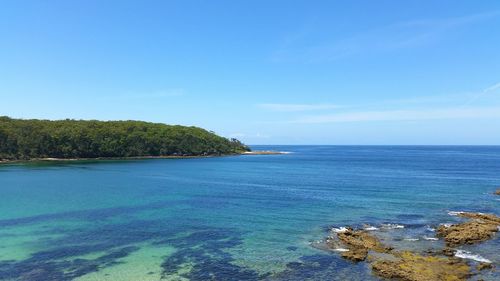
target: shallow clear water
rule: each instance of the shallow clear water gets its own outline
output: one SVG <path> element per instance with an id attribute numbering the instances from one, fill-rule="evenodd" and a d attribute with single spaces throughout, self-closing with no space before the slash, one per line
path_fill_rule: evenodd
<path id="1" fill-rule="evenodd" d="M 463 210 L 500 213 L 500 197 L 491 194 L 500 184 L 500 147 L 366 146 L 257 146 L 253 149 L 274 149 L 293 153 L 282 155 L 261 155 L 190 159 L 168 159 L 125 161 L 87 161 L 56 163 L 33 163 L 0 166 L 0 280 L 299 280 L 375 280 L 366 264 L 353 264 L 343 260 L 336 255 L 313 248 L 309 243 L 322 239 L 330 226 L 394 223 L 405 225 L 405 230 L 389 232 L 386 239 L 406 248 L 417 249 L 437 247 L 441 242 L 423 240 L 434 235 L 428 228 L 444 222 L 457 221 L 446 212 Z M 500 238 L 466 249 L 499 264 Z M 485 273 L 484 279 L 495 280 L 499 275 Z"/>

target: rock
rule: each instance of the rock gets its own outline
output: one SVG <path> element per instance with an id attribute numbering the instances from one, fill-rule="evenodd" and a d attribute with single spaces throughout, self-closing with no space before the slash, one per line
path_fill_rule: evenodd
<path id="1" fill-rule="evenodd" d="M 472 219 L 472 220 L 462 223 L 449 226 L 439 226 L 436 230 L 437 236 L 443 237 L 448 246 L 454 246 L 466 244 L 472 244 L 484 241 L 492 238 L 495 232 L 498 232 L 498 226 L 500 226 L 500 218 L 494 215 L 478 213 L 467 213 L 465 212 L 458 215 L 462 217 Z"/>
<path id="2" fill-rule="evenodd" d="M 494 266 L 490 263 L 482 262 L 478 264 L 476 268 L 479 271 L 487 269 L 492 269 L 493 267 Z"/>
<path id="3" fill-rule="evenodd" d="M 342 252 L 341 256 L 349 260 L 357 262 L 365 260 L 370 250 L 383 253 L 384 252 L 388 252 L 392 249 L 385 246 L 374 236 L 363 230 L 354 230 L 351 228 L 347 228 L 345 231 L 337 233 L 338 241 L 332 239 L 328 239 L 326 243 L 331 249 L 335 249 L 339 247 L 339 242 L 345 246 L 349 250 Z"/>
<path id="4" fill-rule="evenodd" d="M 500 188 L 496 190 L 494 194 L 496 195 L 500 195 Z"/>
<path id="5" fill-rule="evenodd" d="M 342 257 L 349 260 L 356 262 L 363 261 L 365 260 L 368 254 L 368 250 L 365 248 L 350 248 L 349 251 L 343 252 L 341 254 Z"/>
<path id="6" fill-rule="evenodd" d="M 462 212 L 458 214 L 458 216 L 471 219 L 483 220 L 487 222 L 493 223 L 500 224 L 500 217 L 497 216 L 492 214 L 474 213 L 466 212 Z"/>
<path id="7" fill-rule="evenodd" d="M 395 279 L 407 281 L 460 280 L 466 280 L 470 275 L 470 268 L 466 263 L 446 258 L 430 256 L 423 256 L 413 253 L 405 251 L 394 255 L 400 259 L 395 261 L 387 260 L 379 260 L 372 263 L 372 270 L 381 277 L 389 279 Z"/>
<path id="8" fill-rule="evenodd" d="M 358 248 L 360 247 L 379 252 L 383 252 L 390 251 L 390 248 L 385 247 L 379 240 L 379 239 L 365 231 L 361 230 L 356 230 L 348 229 L 347 231 L 338 233 L 337 236 L 339 240 L 348 246 Z"/>
<path id="9" fill-rule="evenodd" d="M 498 231 L 497 225 L 494 225 L 476 221 L 471 221 L 465 223 L 453 225 L 449 227 L 445 227 L 441 226 L 437 229 L 437 235 L 443 237 L 447 245 L 452 246 L 467 244 L 472 244 L 484 241 L 492 238 L 493 234 Z"/>

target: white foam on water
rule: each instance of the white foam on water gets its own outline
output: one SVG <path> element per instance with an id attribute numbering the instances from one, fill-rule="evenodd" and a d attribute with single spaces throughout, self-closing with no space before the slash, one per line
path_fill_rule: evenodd
<path id="1" fill-rule="evenodd" d="M 453 216 L 457 216 L 466 212 L 461 211 L 450 211 L 449 210 L 448 215 Z"/>
<path id="2" fill-rule="evenodd" d="M 341 227 L 337 228 L 332 228 L 331 231 L 337 233 L 342 233 L 347 231 L 348 229 L 345 227 Z"/>
<path id="3" fill-rule="evenodd" d="M 383 224 L 382 227 L 386 229 L 404 229 L 404 225 L 394 224 Z"/>
<path id="4" fill-rule="evenodd" d="M 337 248 L 333 249 L 334 251 L 341 252 L 348 252 L 349 250 L 350 249 L 340 248 Z"/>
<path id="5" fill-rule="evenodd" d="M 404 238 L 403 240 L 412 242 L 417 241 L 419 241 L 419 239 L 417 238 Z"/>
<path id="6" fill-rule="evenodd" d="M 439 225 L 449 228 L 447 227 L 449 227 L 453 224 L 450 223 L 443 223 Z"/>
<path id="7" fill-rule="evenodd" d="M 487 263 L 491 263 L 491 261 L 479 255 L 475 254 L 473 254 L 470 252 L 462 250 L 457 250 L 455 254 L 455 257 L 459 257 L 459 258 L 475 260 L 475 261 Z"/>
<path id="8" fill-rule="evenodd" d="M 433 241 L 438 241 L 439 239 L 434 237 L 430 237 L 424 236 L 423 237 L 424 240 Z"/>
<path id="9" fill-rule="evenodd" d="M 371 231 L 379 230 L 377 229 L 379 228 L 372 226 L 368 226 L 364 227 L 364 230 Z"/>
<path id="10" fill-rule="evenodd" d="M 436 229 L 431 227 L 427 227 L 426 230 L 430 232 L 435 232 L 436 230 Z"/>

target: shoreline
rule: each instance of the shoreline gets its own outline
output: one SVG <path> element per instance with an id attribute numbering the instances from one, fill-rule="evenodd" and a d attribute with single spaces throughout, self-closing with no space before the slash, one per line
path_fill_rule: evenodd
<path id="1" fill-rule="evenodd" d="M 241 154 L 226 154 L 222 155 L 207 155 L 185 156 L 172 156 L 174 155 L 166 156 L 142 156 L 120 157 L 108 157 L 86 158 L 37 158 L 21 160 L 0 160 L 0 164 L 17 163 L 42 162 L 65 162 L 88 161 L 106 161 L 129 160 L 137 160 L 160 159 L 179 159 L 202 158 L 222 157 L 227 156 L 236 156 Z"/>
<path id="2" fill-rule="evenodd" d="M 287 152 L 271 151 L 246 151 L 248 152 L 236 153 L 232 154 L 210 155 L 176 155 L 154 156 L 141 156 L 119 157 L 107 157 L 85 158 L 52 158 L 54 157 L 42 158 L 22 159 L 10 160 L 0 159 L 0 164 L 26 163 L 35 162 L 63 162 L 86 161 L 98 161 L 137 160 L 160 159 L 181 159 L 204 158 L 224 157 L 231 156 L 254 155 L 277 155 L 288 154 Z"/>

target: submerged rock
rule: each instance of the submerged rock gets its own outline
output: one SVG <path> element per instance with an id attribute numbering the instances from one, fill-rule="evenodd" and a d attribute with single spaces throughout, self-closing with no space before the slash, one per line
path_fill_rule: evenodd
<path id="1" fill-rule="evenodd" d="M 468 244 L 472 244 L 484 241 L 492 238 L 495 233 L 498 232 L 500 224 L 500 218 L 494 215 L 490 214 L 460 212 L 458 216 L 471 219 L 471 220 L 463 223 L 450 225 L 451 226 L 442 225 L 437 228 L 436 232 L 438 237 L 443 237 L 448 246 L 453 246 Z"/>
<path id="2" fill-rule="evenodd" d="M 442 249 L 442 253 L 443 255 L 451 257 L 455 255 L 456 250 L 449 247 L 444 247 L 446 248 Z"/>
<path id="3" fill-rule="evenodd" d="M 500 188 L 496 190 L 494 194 L 496 195 L 500 195 Z"/>
<path id="4" fill-rule="evenodd" d="M 464 262 L 450 258 L 437 257 L 433 256 L 424 256 L 406 251 L 400 253 L 396 253 L 393 255 L 399 259 L 395 260 L 377 260 L 372 263 L 372 270 L 381 277 L 389 279 L 397 279 L 407 281 L 460 280 L 466 280 L 470 275 L 470 267 Z"/>
<path id="5" fill-rule="evenodd" d="M 477 270 L 479 271 L 487 269 L 492 269 L 494 267 L 492 263 L 480 262 L 482 263 L 479 263 L 476 267 Z"/>

